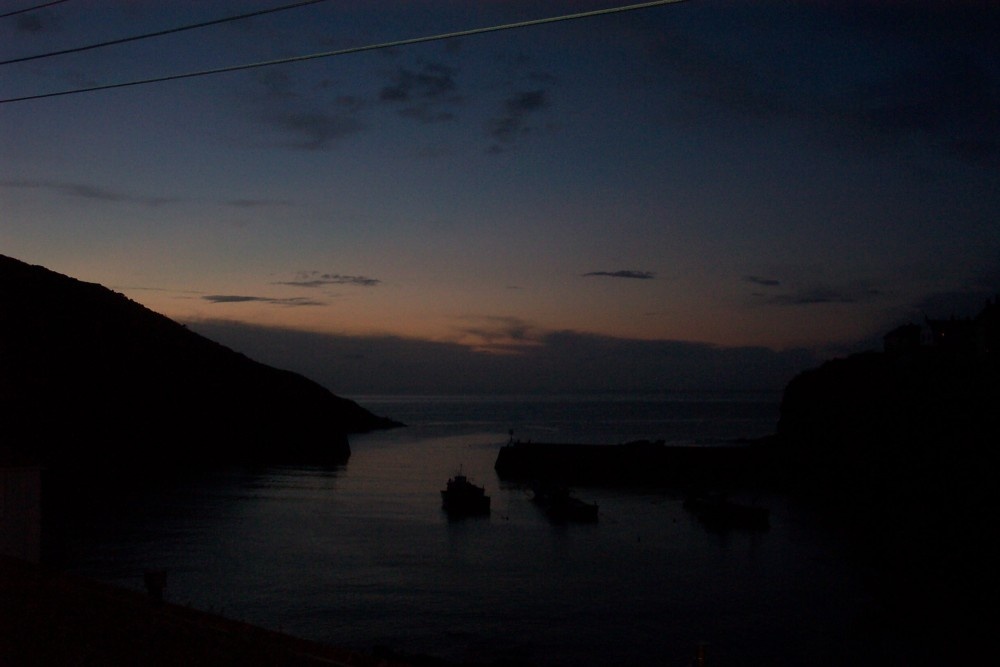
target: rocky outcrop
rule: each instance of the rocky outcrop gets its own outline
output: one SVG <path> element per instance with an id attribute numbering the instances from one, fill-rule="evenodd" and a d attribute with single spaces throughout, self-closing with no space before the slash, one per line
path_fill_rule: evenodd
<path id="1" fill-rule="evenodd" d="M 344 463 L 350 452 L 346 434 L 399 426 L 299 375 L 261 364 L 193 332 L 175 322 L 97 284 L 83 282 L 0 255 L 0 435 L 46 465 L 61 467 L 87 465 L 134 467 L 233 462 L 283 462 Z"/>

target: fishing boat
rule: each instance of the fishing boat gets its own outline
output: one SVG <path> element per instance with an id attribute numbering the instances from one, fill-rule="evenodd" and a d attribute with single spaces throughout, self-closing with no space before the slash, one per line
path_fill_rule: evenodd
<path id="1" fill-rule="evenodd" d="M 737 529 L 766 530 L 769 526 L 769 508 L 739 503 L 731 500 L 723 494 L 712 493 L 706 494 L 692 495 L 685 500 L 684 507 L 693 513 L 706 526 L 717 529 Z"/>
<path id="2" fill-rule="evenodd" d="M 532 500 L 543 510 L 550 520 L 560 523 L 565 522 L 596 522 L 598 518 L 599 508 L 596 503 L 589 503 L 570 495 L 568 487 L 562 486 L 553 486 L 537 484 L 534 486 Z"/>
<path id="3" fill-rule="evenodd" d="M 448 480 L 445 489 L 441 490 L 443 509 L 451 516 L 459 517 L 464 516 L 486 515 L 490 514 L 490 497 L 485 494 L 485 489 L 470 482 L 466 476 L 459 474 Z"/>

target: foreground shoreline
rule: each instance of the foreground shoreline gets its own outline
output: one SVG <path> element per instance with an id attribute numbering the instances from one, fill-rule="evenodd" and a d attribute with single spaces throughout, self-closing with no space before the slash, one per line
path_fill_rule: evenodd
<path id="1" fill-rule="evenodd" d="M 0 664 L 81 666 L 88 665 L 184 665 L 297 666 L 406 667 L 406 663 L 379 658 L 299 638 L 167 602 L 159 602 L 147 595 L 0 555 Z"/>

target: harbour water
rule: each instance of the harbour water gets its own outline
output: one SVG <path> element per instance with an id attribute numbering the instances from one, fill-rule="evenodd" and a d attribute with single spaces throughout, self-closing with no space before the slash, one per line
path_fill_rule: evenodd
<path id="1" fill-rule="evenodd" d="M 71 571 L 138 590 L 144 570 L 167 569 L 166 599 L 296 635 L 365 651 L 379 649 L 477 664 L 519 664 L 594 667 L 598 665 L 691 665 L 700 649 L 709 665 L 901 665 L 911 641 L 890 622 L 864 567 L 848 547 L 805 508 L 777 494 L 746 499 L 771 508 L 769 530 L 711 531 L 684 509 L 679 491 L 659 489 L 577 488 L 574 494 L 601 507 L 597 524 L 553 524 L 532 504 L 527 488 L 499 481 L 492 468 L 498 450 L 513 434 L 524 441 L 615 442 L 644 438 L 705 445 L 774 432 L 779 395 L 677 395 L 649 397 L 358 397 L 373 412 L 406 422 L 407 428 L 352 437 L 350 462 L 338 468 L 286 467 L 205 471 L 145 486 L 122 500 L 80 507 L 60 521 L 50 556 Z M 448 478 L 461 471 L 493 497 L 490 517 L 449 520 L 442 510 L 440 492 Z"/>

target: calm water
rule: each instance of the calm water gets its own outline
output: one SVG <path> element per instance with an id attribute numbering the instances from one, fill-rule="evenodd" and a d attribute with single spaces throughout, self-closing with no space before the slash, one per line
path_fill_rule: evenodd
<path id="1" fill-rule="evenodd" d="M 378 646 L 461 661 L 523 661 L 541 665 L 690 665 L 700 643 L 706 645 L 710 665 L 821 665 L 898 664 L 900 644 L 840 542 L 822 530 L 807 511 L 779 497 L 756 498 L 772 508 L 772 526 L 767 532 L 709 532 L 683 509 L 679 496 L 656 490 L 575 489 L 579 497 L 599 503 L 601 514 L 597 525 L 551 525 L 540 513 L 524 488 L 499 482 L 491 468 L 510 428 L 522 439 L 609 442 L 646 438 L 710 444 L 721 439 L 774 432 L 778 396 L 679 396 L 638 399 L 409 398 L 363 397 L 358 401 L 375 412 L 407 422 L 408 428 L 352 438 L 351 462 L 339 469 L 278 468 L 207 473 L 153 488 L 123 504 L 76 516 L 60 539 L 59 557 L 71 570 L 137 589 L 146 568 L 168 569 L 167 599 L 309 638 L 364 650 Z M 494 506 L 490 518 L 449 521 L 441 510 L 439 489 L 459 470 L 486 487 Z"/>

